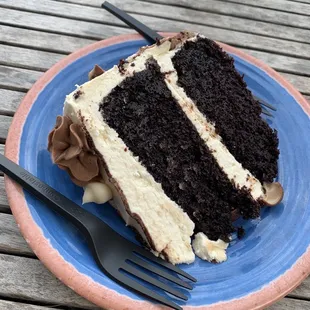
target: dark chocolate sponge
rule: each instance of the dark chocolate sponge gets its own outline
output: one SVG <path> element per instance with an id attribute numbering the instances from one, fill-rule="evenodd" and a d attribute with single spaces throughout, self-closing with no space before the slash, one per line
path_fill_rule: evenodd
<path id="1" fill-rule="evenodd" d="M 210 121 L 215 123 L 216 130 L 219 133 L 228 149 L 240 163 L 262 182 L 272 182 L 278 172 L 277 165 L 277 161 L 279 154 L 277 133 L 269 127 L 267 123 L 260 117 L 261 109 L 259 103 L 255 101 L 242 78 L 235 68 L 233 59 L 226 53 L 213 41 L 204 38 L 200 38 L 195 42 L 186 42 L 181 50 L 176 53 L 172 60 L 179 77 L 178 82 L 179 86 L 183 87 L 187 95 L 194 101 L 198 108 L 205 116 Z"/>
<path id="2" fill-rule="evenodd" d="M 127 78 L 104 99 L 100 106 L 100 110 L 104 119 L 110 127 L 116 130 L 120 137 L 128 147 L 139 159 L 156 181 L 161 183 L 166 194 L 186 211 L 196 225 L 196 230 L 204 232 L 208 237 L 214 240 L 221 238 L 225 240 L 233 230 L 231 219 L 231 208 L 237 208 L 245 217 L 258 217 L 260 208 L 259 204 L 250 199 L 247 190 L 236 190 L 223 172 L 189 120 L 177 103 L 166 86 L 163 75 L 154 59 L 148 62 L 146 70 L 136 73 L 133 77 Z"/>

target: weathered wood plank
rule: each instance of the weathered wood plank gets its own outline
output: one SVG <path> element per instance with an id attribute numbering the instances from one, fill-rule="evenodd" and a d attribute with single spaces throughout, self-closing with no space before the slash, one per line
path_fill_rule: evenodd
<path id="1" fill-rule="evenodd" d="M 267 308 L 266 310 L 301 310 L 310 309 L 310 301 L 298 300 L 293 299 L 289 298 L 284 298 L 273 305 Z"/>
<path id="2" fill-rule="evenodd" d="M 302 3 L 310 4 L 310 0 L 291 0 L 289 1 Z"/>
<path id="3" fill-rule="evenodd" d="M 9 204 L 7 198 L 7 197 L 4 186 L 4 177 L 2 176 L 0 176 L 0 212 L 9 212 L 10 210 Z"/>
<path id="4" fill-rule="evenodd" d="M 24 11 L 20 11 L 11 9 L 1 8 L 1 22 L 7 24 L 14 26 L 25 27 L 30 29 L 41 30 L 48 32 L 54 32 L 54 33 L 70 35 L 77 37 L 96 39 L 102 39 L 117 35 L 134 32 L 131 29 L 95 23 L 75 20 L 42 14 L 38 14 Z"/>
<path id="5" fill-rule="evenodd" d="M 310 7 L 308 4 L 296 2 L 279 0 L 262 0 L 258 1 L 254 0 L 226 0 L 224 1 L 243 4 L 251 6 L 266 8 L 273 9 L 277 10 L 291 13 L 295 13 L 305 15 L 310 15 Z"/>
<path id="6" fill-rule="evenodd" d="M 45 71 L 61 59 L 65 57 L 65 54 L 60 54 L 30 49 L 5 45 L 0 44 L 0 63 L 3 65 L 13 66 L 17 66 L 28 69 L 32 69 L 41 71 Z"/>
<path id="7" fill-rule="evenodd" d="M 298 299 L 310 299 L 310 277 L 309 277 L 305 279 L 294 291 L 287 295 L 290 297 L 292 297 Z"/>
<path id="8" fill-rule="evenodd" d="M 0 309 L 7 310 L 55 310 L 54 306 L 53 308 L 41 306 L 39 306 L 28 304 L 17 302 L 12 301 L 0 300 Z"/>
<path id="9" fill-rule="evenodd" d="M 310 58 L 310 45 L 301 43 L 287 41 L 287 40 L 264 37 L 247 33 L 242 33 L 228 29 L 221 29 L 208 26 L 189 23 L 185 23 L 186 20 L 191 22 L 197 19 L 197 12 L 192 10 L 188 10 L 180 8 L 176 8 L 177 11 L 184 10 L 182 15 L 176 14 L 174 9 L 175 16 L 181 17 L 183 21 L 179 21 L 165 20 L 161 18 L 139 15 L 139 19 L 155 29 L 160 25 L 165 28 L 161 30 L 170 31 L 178 31 L 184 29 L 196 31 L 206 34 L 210 38 L 230 44 L 237 45 L 243 47 L 269 51 L 276 53 L 284 53 L 288 55 Z M 8 6 L 13 7 L 32 10 L 36 12 L 45 12 L 51 14 L 56 14 L 70 18 L 81 18 L 81 19 L 99 22 L 105 21 L 106 16 L 106 12 L 95 7 L 84 6 L 82 10 L 80 5 L 68 3 L 58 2 L 48 0 L 43 0 L 38 3 L 37 1 L 30 1 L 18 0 Z M 147 4 L 131 0 L 121 1 L 114 1 L 117 5 L 125 10 L 161 16 L 165 16 L 162 12 L 169 12 L 166 7 L 161 5 Z M 220 25 L 219 20 L 216 25 Z M 204 16 L 203 21 L 207 20 Z M 1 4 L 4 0 L 0 0 Z M 117 23 L 122 23 L 116 20 Z"/>
<path id="10" fill-rule="evenodd" d="M 300 74 L 310 76 L 310 60 L 300 60 L 297 58 L 284 56 L 280 55 L 272 54 L 264 52 L 247 49 L 242 48 L 241 50 L 257 58 L 262 60 L 267 64 L 277 70 L 284 72 L 296 74 Z"/>
<path id="11" fill-rule="evenodd" d="M 5 140 L 7 136 L 8 130 L 12 120 L 12 117 L 8 116 L 0 115 L 0 142 Z"/>
<path id="12" fill-rule="evenodd" d="M 0 213 L 0 249 L 1 253 L 20 254 L 32 256 L 34 257 L 33 251 L 29 248 L 27 243 L 22 236 L 16 223 L 13 216 L 9 214 Z"/>
<path id="13" fill-rule="evenodd" d="M 227 15 L 246 18 L 249 19 L 268 22 L 275 24 L 279 24 L 307 29 L 310 29 L 309 20 L 308 16 L 306 16 L 273 10 L 257 7 L 251 7 L 243 4 L 224 2 L 215 0 L 201 1 L 175 0 L 141 0 L 144 2 L 153 2 L 157 3 L 168 4 L 210 12 Z"/>
<path id="14" fill-rule="evenodd" d="M 3 89 L 0 89 L 0 96 L 1 100 L 0 109 L 0 114 L 7 115 L 13 115 L 15 112 L 25 94 L 26 93 L 21 92 Z"/>
<path id="15" fill-rule="evenodd" d="M 310 31 L 305 29 L 298 29 L 298 31 L 291 27 L 273 24 L 211 13 L 183 8 L 151 3 L 142 3 L 137 1 L 127 0 L 124 1 L 118 0 L 112 2 L 131 13 L 137 13 L 132 15 L 156 30 L 167 31 L 179 31 L 187 28 L 189 26 L 182 22 L 186 22 L 191 25 L 197 24 L 211 26 L 250 33 L 308 43 L 310 40 Z M 115 17 L 99 8 L 102 0 L 61 0 L 67 2 L 80 2 L 88 5 L 93 2 L 97 7 L 93 8 L 86 6 L 76 6 L 70 9 L 77 12 L 79 17 L 85 19 L 96 20 L 97 24 L 81 21 L 77 22 L 69 19 L 46 15 L 19 11 L 2 8 L 2 21 L 9 24 L 47 31 L 87 37 L 98 39 L 104 38 L 124 33 L 132 32 L 130 29 L 98 24 L 99 23 L 110 23 L 123 26 L 124 24 Z M 181 22 L 181 23 L 172 28 L 170 23 L 167 27 L 165 22 L 159 22 L 154 16 L 163 17 L 167 19 L 173 19 L 175 23 Z M 58 14 L 68 14 L 73 18 L 75 14 L 68 13 L 64 13 L 65 10 L 59 10 Z M 41 3 L 36 1 L 35 7 Z M 146 14 L 152 16 L 144 16 L 140 14 Z"/>
<path id="16" fill-rule="evenodd" d="M 95 40 L 92 40 L 63 35 L 55 34 L 32 30 L 2 25 L 0 25 L 0 42 L 7 44 L 14 44 L 20 46 L 30 47 L 43 50 L 54 51 L 66 54 L 70 53 L 80 48 L 88 45 L 95 42 Z"/>
<path id="17" fill-rule="evenodd" d="M 291 74 L 283 73 L 279 73 L 284 77 L 301 92 L 304 94 L 310 94 L 310 78 L 308 77 L 300 76 Z"/>
<path id="18" fill-rule="evenodd" d="M 58 280 L 36 259 L 20 257 L 9 255 L 0 254 L 0 296 L 15 298 L 39 302 L 46 302 L 69 307 L 80 307 L 83 309 L 99 309 L 69 289 Z"/>
<path id="19" fill-rule="evenodd" d="M 24 91 L 28 91 L 33 84 L 42 74 L 42 72 L 41 72 L 30 70 L 19 68 L 9 67 L 0 65 L 0 87 L 2 87 L 12 89 L 16 89 Z"/>

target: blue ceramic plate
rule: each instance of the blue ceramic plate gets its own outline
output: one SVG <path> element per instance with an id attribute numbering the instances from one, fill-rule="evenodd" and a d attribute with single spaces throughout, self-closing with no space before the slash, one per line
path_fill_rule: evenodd
<path id="1" fill-rule="evenodd" d="M 246 231 L 246 235 L 241 241 L 235 237 L 227 251 L 228 261 L 221 264 L 211 264 L 198 258 L 190 265 L 180 267 L 198 279 L 195 289 L 189 293 L 188 303 L 176 302 L 188 309 L 221 309 L 257 309 L 265 306 L 286 294 L 303 280 L 309 274 L 310 213 L 309 202 L 310 174 L 309 105 L 295 89 L 271 69 L 259 61 L 231 47 L 222 45 L 234 57 L 237 70 L 244 75 L 249 88 L 254 94 L 277 108 L 273 118 L 267 118 L 267 122 L 278 131 L 280 146 L 279 172 L 278 181 L 283 185 L 285 193 L 282 203 L 275 207 L 263 209 L 260 220 L 248 221 L 242 224 Z M 10 130 L 6 151 L 6 155 L 35 175 L 80 205 L 82 201 L 82 189 L 74 185 L 67 174 L 52 163 L 47 147 L 47 136 L 55 124 L 56 115 L 62 114 L 63 104 L 66 95 L 74 90 L 76 84 L 82 84 L 88 80 L 87 74 L 96 63 L 107 69 L 133 53 L 147 42 L 136 35 L 126 35 L 99 42 L 74 53 L 49 70 L 34 86 L 26 97 L 17 113 Z M 30 245 L 38 256 L 50 270 L 64 282 L 82 295 L 100 306 L 113 309 L 158 309 L 136 294 L 130 292 L 105 276 L 98 268 L 88 248 L 84 238 L 76 228 L 8 180 L 6 180 L 7 191 L 14 215 Z M 135 241 L 134 233 L 126 227 L 114 209 L 109 205 L 86 204 L 82 207 L 92 212 L 128 239 Z"/>

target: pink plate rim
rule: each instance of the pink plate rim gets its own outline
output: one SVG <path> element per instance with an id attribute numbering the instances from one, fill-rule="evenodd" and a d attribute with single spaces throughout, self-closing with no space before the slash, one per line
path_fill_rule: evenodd
<path id="1" fill-rule="evenodd" d="M 82 296 L 100 307 L 117 310 L 131 309 L 140 310 L 161 309 L 166 308 L 146 301 L 137 301 L 99 284 L 87 276 L 77 271 L 74 266 L 70 264 L 53 248 L 31 216 L 21 187 L 12 182 L 9 178 L 5 177 L 5 186 L 12 212 L 23 235 L 34 252 L 41 261 L 58 279 Z M 205 306 L 183 306 L 187 310 L 214 310 L 235 309 L 244 310 L 264 308 L 283 297 L 300 284 L 310 274 L 310 246 L 307 251 L 298 259 L 292 267 L 279 277 L 258 291 L 241 298 Z M 13 119 L 8 135 L 5 150 L 5 155 L 14 162 L 18 162 L 19 154 L 19 143 L 25 121 L 32 105 L 41 91 L 53 78 L 58 72 L 77 59 L 97 49 L 132 40 L 138 40 L 142 38 L 139 34 L 126 34 L 110 38 L 85 47 L 69 55 L 57 63 L 44 74 L 32 87 L 22 101 Z M 235 48 L 225 44 L 219 43 L 226 51 L 236 55 L 241 58 L 260 68 L 285 88 L 295 99 L 309 116 L 310 114 L 310 105 L 302 95 L 288 82 L 279 74 L 261 61 Z M 161 33 L 165 36 L 173 35 L 176 33 Z"/>

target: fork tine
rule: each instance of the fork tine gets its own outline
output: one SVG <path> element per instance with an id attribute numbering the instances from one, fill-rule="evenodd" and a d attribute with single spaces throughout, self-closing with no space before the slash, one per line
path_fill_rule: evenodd
<path id="1" fill-rule="evenodd" d="M 179 298 L 184 300 L 188 300 L 188 297 L 181 293 L 177 290 L 162 282 L 148 275 L 127 263 L 122 266 L 121 269 L 145 281 L 169 293 Z"/>
<path id="2" fill-rule="evenodd" d="M 136 254 L 140 255 L 144 258 L 146 258 L 168 269 L 173 271 L 194 282 L 197 282 L 197 280 L 192 276 L 180 269 L 180 268 L 173 265 L 162 259 L 155 256 L 155 255 L 148 251 L 138 246 L 133 250 Z"/>
<path id="3" fill-rule="evenodd" d="M 259 100 L 258 100 L 260 104 L 266 107 L 267 107 L 272 110 L 275 111 L 277 110 L 275 107 L 270 104 L 266 102 L 261 100 L 260 98 Z"/>
<path id="4" fill-rule="evenodd" d="M 175 303 L 158 294 L 142 285 L 135 280 L 131 278 L 130 278 L 125 274 L 123 274 L 119 272 L 116 273 L 118 274 L 114 274 L 113 277 L 117 280 L 133 290 L 146 296 L 163 304 L 177 310 L 182 310 L 182 308 Z"/>
<path id="5" fill-rule="evenodd" d="M 262 109 L 262 114 L 264 114 L 268 116 L 272 116 L 270 117 L 274 116 L 268 111 L 264 109 Z"/>
<path id="6" fill-rule="evenodd" d="M 264 101 L 257 97 L 258 96 L 253 95 L 253 98 L 258 101 L 259 101 L 260 104 L 271 109 L 271 110 L 276 111 L 277 109 L 272 105 Z"/>
<path id="7" fill-rule="evenodd" d="M 141 258 L 135 255 L 134 255 L 128 260 L 130 261 L 137 265 L 138 265 L 143 268 L 164 278 L 170 281 L 183 287 L 191 290 L 193 289 L 191 285 L 175 276 L 172 275 L 165 271 L 161 268 L 158 268 L 153 265 L 152 265 Z"/>

